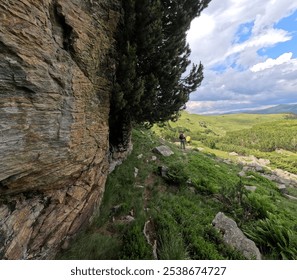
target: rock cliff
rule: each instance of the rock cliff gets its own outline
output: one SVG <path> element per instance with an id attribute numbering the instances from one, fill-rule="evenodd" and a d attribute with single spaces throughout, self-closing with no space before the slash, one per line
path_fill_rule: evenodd
<path id="1" fill-rule="evenodd" d="M 60 248 L 67 245 L 67 240 L 76 234 L 90 219 L 94 211 L 100 204 L 109 167 L 109 101 L 115 64 L 111 54 L 114 52 L 115 36 L 120 9 L 118 1 L 99 0 L 95 1 L 89 0 L 2 0 L 0 4 L 0 153 L 1 160 L 0 169 L 0 259 L 52 259 Z"/>

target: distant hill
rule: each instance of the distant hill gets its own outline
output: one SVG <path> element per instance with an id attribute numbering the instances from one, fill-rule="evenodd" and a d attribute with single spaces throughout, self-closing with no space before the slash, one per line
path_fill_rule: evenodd
<path id="1" fill-rule="evenodd" d="M 288 113 L 292 113 L 297 114 L 297 104 L 281 104 L 283 105 L 278 105 L 264 109 L 258 110 L 252 110 L 231 112 L 227 113 L 228 114 L 246 113 L 251 114 L 271 114 Z"/>

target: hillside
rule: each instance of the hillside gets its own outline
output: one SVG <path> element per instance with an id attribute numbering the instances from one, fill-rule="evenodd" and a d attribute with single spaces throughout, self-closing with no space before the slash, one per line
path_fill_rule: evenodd
<path id="1" fill-rule="evenodd" d="M 168 122 L 167 124 L 169 127 L 176 135 L 172 134 L 173 137 L 177 137 L 178 131 L 183 130 L 183 131 L 191 133 L 191 136 L 199 138 L 199 134 L 211 134 L 219 136 L 222 136 L 226 134 L 226 132 L 250 128 L 254 125 L 262 123 L 280 120 L 283 120 L 285 116 L 284 114 L 267 115 L 250 115 L 242 114 L 224 115 L 208 116 L 193 114 L 184 111 L 181 115 L 177 122 Z M 162 133 L 162 127 L 155 126 L 155 131 L 163 136 L 169 136 L 169 132 L 165 124 L 163 129 L 164 133 Z"/>
<path id="2" fill-rule="evenodd" d="M 184 131 L 187 135 L 191 136 L 193 146 L 226 159 L 236 160 L 238 158 L 230 157 L 229 153 L 235 152 L 243 156 L 253 155 L 262 158 L 270 159 L 270 166 L 273 168 L 280 168 L 290 172 L 297 173 L 297 168 L 296 163 L 297 159 L 296 148 L 297 139 L 296 128 L 297 122 L 295 118 L 287 114 L 273 114 L 269 115 L 253 114 L 248 114 L 212 116 L 204 116 L 192 114 L 184 112 L 181 117 L 177 122 L 169 122 L 160 127 L 155 125 L 154 130 L 157 135 L 171 141 L 176 141 L 180 131 Z"/>
<path id="3" fill-rule="evenodd" d="M 281 105 L 272 106 L 268 108 L 264 109 L 254 110 L 242 110 L 230 112 L 226 113 L 228 114 L 238 114 L 242 113 L 251 114 L 283 114 L 288 113 L 297 114 L 297 104 L 279 104 Z"/>
<path id="4" fill-rule="evenodd" d="M 215 216 L 220 212 L 235 220 L 242 231 L 253 240 L 260 250 L 263 259 L 297 259 L 297 231 L 296 200 L 288 198 L 281 193 L 276 184 L 252 169 L 246 169 L 242 172 L 242 165 L 232 164 L 209 154 L 200 152 L 195 148 L 188 146 L 184 152 L 176 145 L 156 136 L 154 132 L 138 129 L 133 132 L 134 149 L 129 158 L 108 177 L 104 198 L 98 215 L 87 230 L 81 234 L 59 255 L 59 259 L 206 259 L 246 259 L 240 252 L 225 244 L 222 236 L 212 225 Z M 166 144 L 175 153 L 167 157 L 152 152 L 153 147 Z"/>

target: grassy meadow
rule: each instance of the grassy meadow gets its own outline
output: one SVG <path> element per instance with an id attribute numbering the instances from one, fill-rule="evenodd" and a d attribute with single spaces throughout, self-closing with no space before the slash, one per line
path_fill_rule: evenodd
<path id="1" fill-rule="evenodd" d="M 178 136 L 180 131 L 184 131 L 186 135 L 190 135 L 192 140 L 191 146 L 196 147 L 203 148 L 205 152 L 212 153 L 220 157 L 225 158 L 233 159 L 228 153 L 235 152 L 241 155 L 253 155 L 259 158 L 265 158 L 270 160 L 271 164 L 271 168 L 279 168 L 297 174 L 297 119 L 287 114 L 263 115 L 259 114 L 236 114 L 213 116 L 204 116 L 192 114 L 184 112 L 177 122 L 168 122 L 160 126 L 154 126 L 153 130 L 159 136 L 164 138 L 169 141 L 177 141 Z"/>
<path id="2" fill-rule="evenodd" d="M 226 164 L 215 154 L 228 156 L 228 152 L 207 146 L 207 137 L 227 137 L 229 133 L 251 128 L 255 125 L 259 125 L 273 121 L 284 121 L 284 115 L 268 116 L 253 116 L 248 121 L 244 115 L 237 117 L 233 115 L 209 117 L 203 117 L 184 113 L 179 122 L 147 130 L 140 128 L 133 131 L 133 139 L 134 149 L 125 162 L 109 175 L 102 204 L 91 224 L 72 241 L 68 249 L 62 251 L 57 259 L 118 259 L 123 260 L 152 259 L 156 257 L 163 260 L 184 259 L 221 259 L 232 260 L 245 259 L 243 255 L 224 243 L 221 236 L 211 224 L 216 214 L 221 211 L 235 220 L 242 231 L 255 242 L 261 252 L 263 259 L 297 259 L 297 202 L 284 197 L 275 184 L 257 173 L 248 171 L 245 177 L 237 176 L 243 167 L 234 163 Z M 194 147 L 181 150 L 174 142 L 180 129 L 192 136 L 194 146 L 206 148 L 202 152 Z M 166 143 L 175 153 L 167 158 L 153 153 L 152 148 Z M 168 166 L 167 178 L 160 177 L 160 166 Z M 243 185 L 256 186 L 256 191 L 252 192 L 245 189 Z M 144 228 L 148 230 L 149 242 L 144 233 Z M 139 171 L 135 177 L 135 167 Z M 217 140 L 214 145 L 220 145 Z"/>

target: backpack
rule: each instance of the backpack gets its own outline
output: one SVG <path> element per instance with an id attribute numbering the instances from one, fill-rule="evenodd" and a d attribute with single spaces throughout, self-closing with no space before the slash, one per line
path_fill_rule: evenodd
<path id="1" fill-rule="evenodd" d="M 185 139 L 185 137 L 183 133 L 181 133 L 179 137 L 180 141 L 181 140 Z"/>

